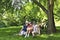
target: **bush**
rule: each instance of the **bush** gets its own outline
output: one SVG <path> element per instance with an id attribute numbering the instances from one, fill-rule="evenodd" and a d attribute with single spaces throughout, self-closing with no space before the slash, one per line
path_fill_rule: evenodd
<path id="1" fill-rule="evenodd" d="M 1 21 L 0 23 L 0 27 L 6 27 L 5 23 Z"/>

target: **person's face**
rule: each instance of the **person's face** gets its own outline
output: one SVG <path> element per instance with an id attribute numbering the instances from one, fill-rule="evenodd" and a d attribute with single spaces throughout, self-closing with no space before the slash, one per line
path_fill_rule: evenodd
<path id="1" fill-rule="evenodd" d="M 26 23 L 26 27 L 28 24 L 29 23 Z"/>

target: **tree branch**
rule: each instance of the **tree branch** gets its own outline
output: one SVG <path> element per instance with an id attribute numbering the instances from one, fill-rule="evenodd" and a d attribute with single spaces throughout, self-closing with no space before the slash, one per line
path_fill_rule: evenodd
<path id="1" fill-rule="evenodd" d="M 40 3 L 36 0 L 31 0 L 40 7 L 44 12 L 48 14 L 48 10 Z"/>

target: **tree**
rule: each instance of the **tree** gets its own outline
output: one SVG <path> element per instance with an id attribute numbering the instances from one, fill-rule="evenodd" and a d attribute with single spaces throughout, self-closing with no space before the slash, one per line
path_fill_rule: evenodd
<path id="1" fill-rule="evenodd" d="M 54 4 L 54 0 L 47 0 L 48 4 L 48 10 L 40 3 L 36 0 L 33 0 L 33 2 L 39 6 L 47 15 L 48 19 L 48 24 L 47 31 L 48 33 L 52 33 L 56 32 L 56 29 L 54 21 L 54 16 L 53 12 Z"/>

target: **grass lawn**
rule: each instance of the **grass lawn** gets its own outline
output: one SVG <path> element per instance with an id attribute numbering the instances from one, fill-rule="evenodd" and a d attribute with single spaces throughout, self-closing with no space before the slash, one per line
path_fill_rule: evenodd
<path id="1" fill-rule="evenodd" d="M 32 36 L 25 38 L 23 37 L 25 36 L 20 36 L 14 35 L 18 33 L 19 33 L 20 29 L 20 27 L 18 26 L 12 26 L 14 27 L 9 27 L 5 28 L 4 26 L 4 28 L 0 28 L 0 40 L 60 40 L 60 33 L 59 29 L 60 31 L 60 26 L 57 27 L 58 30 L 57 33 L 51 34 L 50 35 L 46 34 L 42 33 L 44 34 L 39 35 L 34 38 Z"/>

